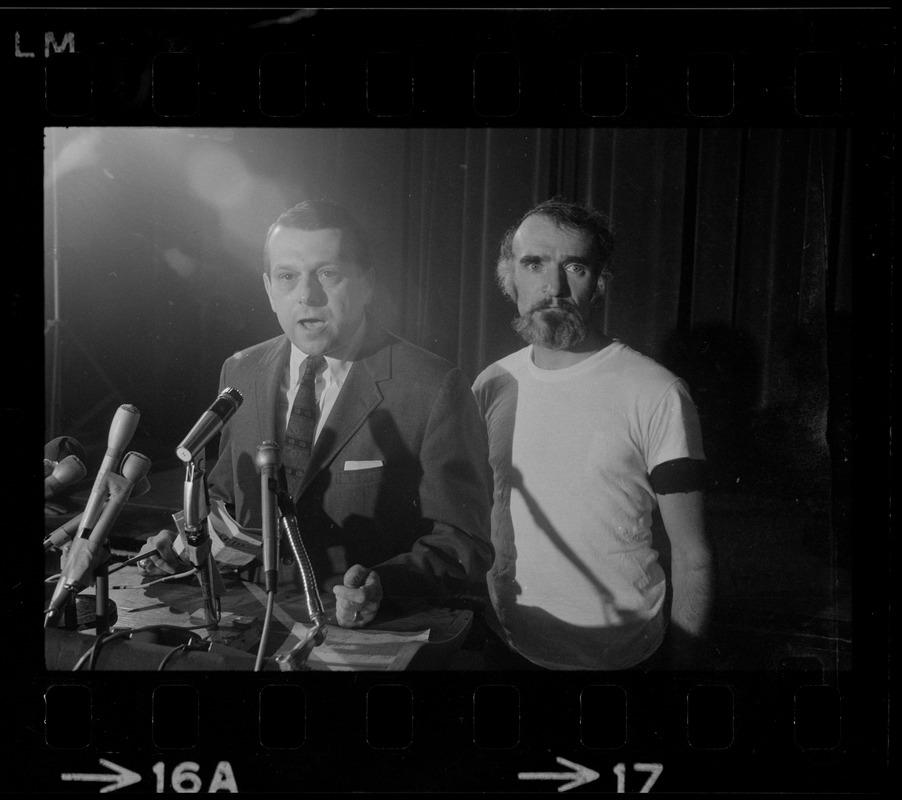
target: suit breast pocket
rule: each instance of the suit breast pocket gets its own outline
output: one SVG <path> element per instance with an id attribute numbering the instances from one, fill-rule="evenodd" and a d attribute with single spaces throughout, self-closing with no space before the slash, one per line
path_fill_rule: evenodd
<path id="1" fill-rule="evenodd" d="M 333 474 L 335 482 L 334 490 L 328 493 L 334 508 L 336 518 L 340 520 L 346 536 L 363 535 L 370 530 L 379 510 L 384 511 L 386 483 L 384 466 L 369 468 L 337 471 Z"/>
<path id="2" fill-rule="evenodd" d="M 384 466 L 370 468 L 347 470 L 337 472 L 337 483 L 345 485 L 358 485 L 363 484 L 378 483 L 384 478 L 385 472 Z"/>

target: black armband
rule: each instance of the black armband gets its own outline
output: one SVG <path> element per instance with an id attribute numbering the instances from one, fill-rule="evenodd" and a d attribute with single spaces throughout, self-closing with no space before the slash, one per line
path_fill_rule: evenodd
<path id="1" fill-rule="evenodd" d="M 701 459 L 680 458 L 664 462 L 653 469 L 649 476 L 652 487 L 656 494 L 686 493 L 696 491 L 703 491 L 705 487 L 706 471 L 706 462 Z"/>

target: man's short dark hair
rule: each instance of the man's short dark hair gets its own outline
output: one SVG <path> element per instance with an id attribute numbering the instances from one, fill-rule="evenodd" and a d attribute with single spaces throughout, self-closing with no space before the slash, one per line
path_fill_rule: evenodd
<path id="1" fill-rule="evenodd" d="M 284 227 L 308 231 L 328 229 L 337 229 L 343 232 L 341 243 L 342 255 L 355 263 L 363 272 L 371 267 L 370 251 L 366 238 L 358 222 L 348 210 L 334 202 L 320 199 L 303 201 L 282 213 L 267 231 L 264 246 L 264 271 L 269 273 L 268 246 L 275 229 Z"/>
<path id="2" fill-rule="evenodd" d="M 513 281 L 513 259 L 512 242 L 516 232 L 526 219 L 539 215 L 549 218 L 560 228 L 578 231 L 588 235 L 592 243 L 593 266 L 598 269 L 597 285 L 591 301 L 596 302 L 603 296 L 612 274 L 610 270 L 610 260 L 613 249 L 613 240 L 607 217 L 602 213 L 589 207 L 572 202 L 560 197 L 555 197 L 540 203 L 526 212 L 514 225 L 509 228 L 502 239 L 496 269 L 496 278 L 503 292 L 511 299 L 517 301 L 516 292 Z"/>

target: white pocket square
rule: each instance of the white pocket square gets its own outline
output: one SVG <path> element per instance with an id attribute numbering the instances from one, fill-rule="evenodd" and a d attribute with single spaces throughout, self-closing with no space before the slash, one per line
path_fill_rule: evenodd
<path id="1" fill-rule="evenodd" d="M 384 462 L 380 460 L 365 460 L 363 461 L 346 461 L 344 465 L 344 471 L 351 471 L 382 467 Z"/>

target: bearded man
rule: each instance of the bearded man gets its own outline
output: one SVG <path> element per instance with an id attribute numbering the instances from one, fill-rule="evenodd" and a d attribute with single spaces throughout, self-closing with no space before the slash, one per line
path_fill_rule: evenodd
<path id="1" fill-rule="evenodd" d="M 664 368 L 603 332 L 596 313 L 609 281 L 612 238 L 602 214 L 557 197 L 530 209 L 505 235 L 496 269 L 500 287 L 519 309 L 512 326 L 529 345 L 491 365 L 480 374 L 472 387 L 487 428 L 494 487 L 491 534 L 496 556 L 487 581 L 490 600 L 486 657 L 489 666 L 501 668 L 593 670 L 676 669 L 697 667 L 707 633 L 713 591 L 713 557 L 704 529 L 703 494 L 704 455 L 697 412 L 684 382 Z M 670 543 L 672 595 L 669 617 L 665 614 L 666 578 L 652 542 L 652 516 L 658 509 Z"/>

